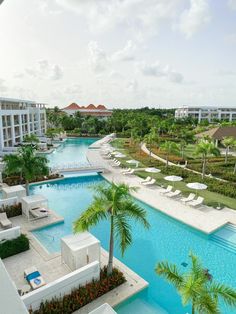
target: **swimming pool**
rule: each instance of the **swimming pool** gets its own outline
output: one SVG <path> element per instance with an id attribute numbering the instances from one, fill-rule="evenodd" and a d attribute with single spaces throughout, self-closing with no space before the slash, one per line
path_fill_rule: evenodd
<path id="1" fill-rule="evenodd" d="M 148 218 L 151 225 L 150 230 L 145 230 L 137 224 L 132 224 L 133 232 L 133 243 L 127 250 L 123 258 L 117 246 L 115 248 L 115 256 L 149 282 L 149 288 L 128 300 L 115 309 L 120 314 L 129 314 L 133 313 L 138 314 L 190 313 L 190 307 L 183 307 L 180 299 L 173 287 L 168 284 L 154 273 L 154 267 L 158 261 L 167 260 L 176 264 L 181 267 L 181 263 L 188 262 L 188 253 L 191 250 L 202 259 L 205 267 L 209 269 L 214 278 L 220 282 L 236 287 L 235 279 L 236 277 L 236 254 L 225 249 L 214 242 L 207 236 L 161 213 L 146 204 L 137 201 L 141 206 L 147 210 Z M 72 223 L 80 214 L 91 203 L 92 199 L 91 186 L 103 182 L 107 182 L 99 175 L 90 175 L 90 176 L 75 178 L 68 178 L 48 184 L 34 185 L 31 188 L 31 193 L 37 193 L 45 195 L 49 200 L 49 206 L 59 214 L 65 217 L 65 222 L 60 224 L 35 231 L 34 234 L 51 253 L 60 250 L 60 237 L 72 232 Z M 108 248 L 109 232 L 109 227 L 107 222 L 102 222 L 98 225 L 90 230 L 96 237 L 100 239 L 102 246 L 106 249 Z M 222 304 L 222 313 L 227 314 L 236 313 L 229 308 L 225 308 Z"/>

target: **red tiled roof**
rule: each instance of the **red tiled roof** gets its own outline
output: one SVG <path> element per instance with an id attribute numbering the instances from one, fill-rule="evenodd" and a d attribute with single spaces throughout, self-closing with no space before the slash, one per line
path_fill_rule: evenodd
<path id="1" fill-rule="evenodd" d="M 97 109 L 103 110 L 106 110 L 107 108 L 103 105 L 99 105 L 98 104 Z"/>
<path id="2" fill-rule="evenodd" d="M 75 103 L 73 103 L 68 106 L 63 109 L 67 110 L 76 110 L 80 109 L 80 106 Z"/>
<path id="3" fill-rule="evenodd" d="M 86 109 L 96 109 L 96 107 L 92 104 L 91 104 L 87 106 Z"/>

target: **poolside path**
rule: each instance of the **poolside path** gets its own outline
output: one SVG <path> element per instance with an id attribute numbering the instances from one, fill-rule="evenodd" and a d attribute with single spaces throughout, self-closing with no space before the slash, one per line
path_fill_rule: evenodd
<path id="1" fill-rule="evenodd" d="M 132 193 L 133 196 L 142 201 L 150 205 L 160 211 L 194 228 L 207 234 L 211 233 L 223 226 L 228 222 L 236 224 L 236 211 L 229 208 L 225 208 L 221 210 L 217 210 L 211 207 L 208 207 L 204 205 L 198 208 L 193 208 L 182 203 L 178 200 L 168 198 L 164 196 L 159 192 L 161 190 L 156 185 L 152 187 L 145 187 L 140 184 L 140 177 L 133 175 L 123 175 L 121 172 L 121 168 L 111 166 L 110 160 L 102 158 L 100 149 L 89 149 L 87 155 L 88 159 L 91 164 L 96 163 L 103 165 L 106 170 L 103 174 L 104 178 L 111 182 L 119 183 L 123 182 L 132 186 L 139 187 L 138 191 Z"/>

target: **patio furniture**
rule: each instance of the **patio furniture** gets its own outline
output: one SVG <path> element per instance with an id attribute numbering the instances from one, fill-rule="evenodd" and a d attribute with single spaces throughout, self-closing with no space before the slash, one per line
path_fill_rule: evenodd
<path id="1" fill-rule="evenodd" d="M 33 267 L 27 268 L 24 272 L 24 276 L 27 281 L 33 290 L 37 289 L 45 285 L 46 285 L 46 283 L 40 273 L 35 266 L 31 266 Z"/>
<path id="2" fill-rule="evenodd" d="M 189 205 L 193 207 L 195 207 L 199 206 L 203 204 L 204 198 L 200 196 L 197 198 L 197 199 L 187 203 L 189 204 Z"/>
<path id="3" fill-rule="evenodd" d="M 32 195 L 24 197 L 21 199 L 22 207 L 22 214 L 26 216 L 29 219 L 33 217 L 34 219 L 47 217 L 49 212 L 47 206 L 48 200 L 44 196 L 35 194 L 36 195 Z"/>
<path id="4" fill-rule="evenodd" d="M 160 190 L 161 195 L 162 194 L 165 194 L 171 192 L 173 188 L 172 186 L 168 185 L 166 189 L 164 189 Z"/>
<path id="5" fill-rule="evenodd" d="M 12 223 L 7 217 L 6 213 L 4 212 L 5 213 L 0 213 L 0 222 L 1 226 L 5 229 L 11 228 L 12 227 Z"/>
<path id="6" fill-rule="evenodd" d="M 142 184 L 146 186 L 155 184 L 156 180 L 157 179 L 152 179 L 149 181 Z"/>
<path id="7" fill-rule="evenodd" d="M 115 167 L 119 167 L 121 164 L 121 162 L 119 161 L 112 164 L 114 165 L 111 166 Z"/>
<path id="8" fill-rule="evenodd" d="M 130 171 L 131 169 L 132 168 L 127 168 L 121 171 L 123 175 L 124 173 L 125 175 L 125 173 Z"/>
<path id="9" fill-rule="evenodd" d="M 49 212 L 48 209 L 47 209 L 43 207 L 35 207 L 37 208 L 33 208 L 29 210 L 31 215 L 35 218 L 42 218 L 47 217 Z"/>
<path id="10" fill-rule="evenodd" d="M 131 169 L 130 171 L 123 173 L 126 175 L 130 175 L 134 173 L 134 169 Z"/>
<path id="11" fill-rule="evenodd" d="M 2 188 L 2 198 L 5 199 L 11 198 L 13 197 L 17 197 L 19 202 L 22 197 L 26 196 L 26 189 L 21 185 L 17 185 L 15 186 L 9 186 Z"/>
<path id="12" fill-rule="evenodd" d="M 190 193 L 188 196 L 188 197 L 183 198 L 182 197 L 181 202 L 186 203 L 194 200 L 194 199 L 196 195 L 194 193 Z"/>
<path id="13" fill-rule="evenodd" d="M 171 198 L 173 198 L 178 196 L 182 193 L 181 192 L 180 190 L 175 190 L 175 191 L 167 193 L 165 195 Z"/>
<path id="14" fill-rule="evenodd" d="M 151 177 L 149 176 L 147 177 L 146 178 L 141 180 L 140 183 L 143 184 L 146 182 L 150 181 L 151 179 Z"/>

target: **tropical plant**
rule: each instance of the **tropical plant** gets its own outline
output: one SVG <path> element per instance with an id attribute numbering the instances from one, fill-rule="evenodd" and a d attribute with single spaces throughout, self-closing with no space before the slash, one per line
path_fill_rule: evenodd
<path id="1" fill-rule="evenodd" d="M 5 163 L 5 167 L 4 172 L 8 175 L 15 174 L 19 174 L 23 178 L 25 182 L 26 190 L 27 195 L 29 195 L 29 183 L 35 179 L 39 176 L 48 175 L 49 171 L 48 164 L 47 166 L 48 161 L 46 157 L 42 156 L 37 156 L 35 147 L 28 145 L 29 146 L 24 146 L 20 148 L 16 154 L 4 155 L 3 160 Z"/>
<path id="2" fill-rule="evenodd" d="M 33 134 L 27 134 L 26 136 L 25 134 L 23 141 L 27 143 L 34 144 L 40 143 L 39 142 L 39 137 L 38 139 L 37 135 Z"/>
<path id="3" fill-rule="evenodd" d="M 165 142 L 161 144 L 160 148 L 165 152 L 166 160 L 166 165 L 167 169 L 169 165 L 169 157 L 171 154 L 175 154 L 179 151 L 179 147 L 178 146 L 175 142 L 169 141 L 165 141 Z"/>
<path id="4" fill-rule="evenodd" d="M 148 144 L 149 152 L 149 156 L 151 157 L 153 145 L 158 143 L 159 139 L 157 132 L 157 128 L 153 127 L 152 127 L 149 133 L 144 136 L 144 141 Z"/>
<path id="5" fill-rule="evenodd" d="M 236 290 L 223 284 L 214 281 L 212 275 L 210 274 L 208 269 L 205 269 L 200 261 L 194 254 L 190 253 L 191 266 L 187 272 L 183 273 L 179 270 L 175 264 L 171 264 L 167 262 L 162 262 L 158 263 L 155 270 L 157 274 L 164 278 L 175 287 L 177 291 L 180 295 L 182 299 L 183 305 L 185 306 L 191 303 L 192 307 L 192 314 L 198 313 L 201 314 L 215 314 L 220 313 L 219 301 L 223 301 L 226 305 L 231 306 L 236 306 Z"/>
<path id="6" fill-rule="evenodd" d="M 130 221 L 132 219 L 142 224 L 146 228 L 150 227 L 146 217 L 146 212 L 135 203 L 130 195 L 130 192 L 136 190 L 123 183 L 116 185 L 114 182 L 109 185 L 99 185 L 94 188 L 96 194 L 95 194 L 93 202 L 86 211 L 83 212 L 79 219 L 74 222 L 73 228 L 75 233 L 88 230 L 92 227 L 96 225 L 102 220 L 110 220 L 110 238 L 109 251 L 108 270 L 108 274 L 112 274 L 113 265 L 114 243 L 114 238 L 118 238 L 120 250 L 123 255 L 128 246 L 132 243 L 132 237 Z"/>
<path id="7" fill-rule="evenodd" d="M 184 155 L 186 146 L 187 146 L 187 142 L 183 139 L 182 139 L 179 144 L 179 147 L 181 154 L 182 159 L 184 159 Z"/>
<path id="8" fill-rule="evenodd" d="M 225 154 L 225 162 L 226 164 L 228 160 L 228 156 L 230 148 L 234 147 L 235 145 L 236 147 L 236 139 L 232 136 L 227 136 L 229 137 L 224 137 L 222 141 L 222 144 L 226 147 Z"/>
<path id="9" fill-rule="evenodd" d="M 202 178 L 204 178 L 206 173 L 207 159 L 208 161 L 209 156 L 213 155 L 216 156 L 220 156 L 220 152 L 213 142 L 210 142 L 206 140 L 202 140 L 196 145 L 195 154 L 197 155 L 201 155 L 202 159 Z"/>

